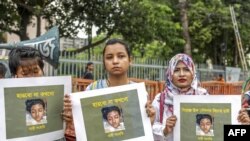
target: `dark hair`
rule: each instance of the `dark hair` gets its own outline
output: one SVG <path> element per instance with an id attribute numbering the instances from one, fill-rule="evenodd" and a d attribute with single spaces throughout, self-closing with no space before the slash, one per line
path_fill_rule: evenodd
<path id="1" fill-rule="evenodd" d="M 23 59 L 32 59 L 36 60 L 38 64 L 42 71 L 43 71 L 44 64 L 43 59 L 39 51 L 36 49 L 32 47 L 18 47 L 14 48 L 10 51 L 9 56 L 9 68 L 12 75 L 13 76 L 15 75 L 18 67 Z"/>
<path id="2" fill-rule="evenodd" d="M 223 77 L 223 73 L 222 75 L 220 72 L 219 77 Z"/>
<path id="3" fill-rule="evenodd" d="M 106 43 L 103 50 L 103 58 L 104 58 L 105 53 L 107 45 L 108 46 L 109 45 L 113 45 L 117 43 L 118 43 L 124 46 L 125 49 L 129 57 L 131 57 L 131 54 L 128 43 L 127 43 L 124 41 L 120 39 L 114 38 L 113 39 L 109 39 Z M 106 68 L 104 61 L 106 59 L 103 59 L 103 60 L 104 68 Z"/>
<path id="4" fill-rule="evenodd" d="M 1 75 L 5 76 L 7 69 L 5 65 L 1 62 L 0 63 L 0 75 Z"/>
<path id="5" fill-rule="evenodd" d="M 115 111 L 117 111 L 120 116 L 121 116 L 121 109 L 116 106 L 111 106 L 107 107 L 104 107 L 101 109 L 103 117 L 103 119 L 107 120 L 107 116 L 110 112 Z"/>
<path id="6" fill-rule="evenodd" d="M 205 118 L 209 119 L 212 125 L 213 122 L 212 117 L 212 116 L 208 114 L 197 114 L 196 117 L 196 122 L 199 126 L 200 125 L 200 121 Z"/>
<path id="7" fill-rule="evenodd" d="M 42 105 L 45 110 L 45 102 L 41 99 L 29 99 L 25 101 L 26 107 L 26 112 L 27 110 L 30 114 L 31 113 L 31 109 L 33 105 L 40 104 Z"/>
<path id="8" fill-rule="evenodd" d="M 87 71 L 88 67 L 94 63 L 92 62 L 88 62 L 85 68 L 85 71 Z"/>

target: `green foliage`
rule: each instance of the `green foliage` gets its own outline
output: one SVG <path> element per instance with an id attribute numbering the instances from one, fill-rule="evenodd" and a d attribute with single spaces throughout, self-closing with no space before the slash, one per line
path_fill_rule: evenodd
<path id="1" fill-rule="evenodd" d="M 48 28 L 57 24 L 60 29 L 60 36 L 69 37 L 75 37 L 78 33 L 79 29 L 84 30 L 89 36 L 92 26 L 97 27 L 97 37 L 92 39 L 93 46 L 84 47 L 78 52 L 91 52 L 91 57 L 96 56 L 93 54 L 101 54 L 106 39 L 113 37 L 122 38 L 129 42 L 133 53 L 133 57 L 150 58 L 158 58 L 163 60 L 167 60 L 175 54 L 184 51 L 185 41 L 182 34 L 182 24 L 180 20 L 180 8 L 179 1 L 173 0 L 81 0 L 50 0 L 38 1 L 0 0 L 0 28 L 1 32 L 15 33 L 21 36 L 26 36 L 25 28 L 30 24 L 31 16 L 40 16 L 46 19 L 49 24 Z M 192 56 L 196 62 L 205 63 L 207 59 L 211 59 L 214 64 L 224 65 L 226 59 L 229 66 L 235 66 L 241 62 L 236 51 L 236 43 L 229 7 L 230 4 L 234 6 L 237 20 L 244 50 L 246 54 L 250 53 L 250 1 L 239 1 L 235 4 L 230 3 L 226 0 L 187 0 L 188 4 L 187 10 L 188 14 L 189 32 L 191 40 Z M 85 56 L 82 54 L 78 54 L 79 57 Z"/>

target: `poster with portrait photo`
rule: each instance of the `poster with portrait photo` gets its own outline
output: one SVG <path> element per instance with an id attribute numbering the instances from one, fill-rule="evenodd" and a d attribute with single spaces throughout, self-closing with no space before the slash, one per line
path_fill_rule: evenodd
<path id="1" fill-rule="evenodd" d="M 152 131 L 150 120 L 147 116 L 145 109 L 145 105 L 147 101 L 147 94 L 144 82 L 125 85 L 107 88 L 93 90 L 74 93 L 71 94 L 73 118 L 76 132 L 77 141 L 112 141 L 117 140 L 132 141 L 153 140 L 153 136 Z"/>
<path id="2" fill-rule="evenodd" d="M 50 141 L 62 138 L 64 137 L 64 129 L 65 129 L 61 115 L 61 111 L 63 110 L 63 100 L 64 94 L 71 93 L 71 76 L 58 76 L 54 77 L 45 77 L 23 78 L 14 78 L 4 79 L 0 81 L 0 114 L 1 112 L 0 121 L 0 141 Z"/>
<path id="3" fill-rule="evenodd" d="M 241 95 L 175 95 L 174 98 L 174 113 L 177 117 L 177 121 L 174 130 L 174 140 L 183 141 L 191 140 L 200 141 L 222 141 L 224 137 L 224 124 L 238 124 L 237 117 L 238 113 L 241 108 Z"/>

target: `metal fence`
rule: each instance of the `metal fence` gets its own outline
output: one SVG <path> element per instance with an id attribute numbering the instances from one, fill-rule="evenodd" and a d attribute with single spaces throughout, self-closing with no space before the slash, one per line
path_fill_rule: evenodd
<path id="1" fill-rule="evenodd" d="M 135 78 L 151 80 L 158 81 L 164 81 L 165 79 L 165 71 L 167 67 L 167 61 L 158 59 L 133 58 L 133 63 L 131 67 L 130 68 L 128 76 L 131 77 Z M 62 54 L 60 58 L 60 65 L 58 69 L 57 70 L 53 70 L 52 66 L 47 65 L 47 71 L 45 72 L 50 72 L 46 75 L 70 75 L 74 77 L 82 77 L 86 65 L 88 61 L 88 57 L 86 55 L 80 54 Z M 220 74 L 224 74 L 222 75 L 226 76 L 225 68 L 224 66 L 212 65 L 213 69 L 209 69 L 207 64 L 196 64 L 197 71 L 197 75 L 201 82 L 202 81 L 206 81 L 213 80 L 214 77 L 219 75 Z M 106 76 L 105 69 L 104 71 L 102 60 L 102 55 L 101 54 L 99 55 L 94 55 L 90 57 L 90 62 L 91 60 L 94 64 L 94 78 L 97 79 L 105 78 Z M 250 76 L 248 72 L 241 72 L 239 80 L 243 81 Z"/>
<path id="2" fill-rule="evenodd" d="M 60 60 L 60 64 L 59 66 L 56 70 L 51 66 L 46 63 L 45 67 L 45 71 L 47 76 L 56 75 L 70 75 L 74 77 L 82 77 L 85 70 L 86 64 L 90 61 L 94 63 L 94 78 L 97 79 L 105 78 L 106 77 L 106 73 L 104 67 L 103 69 L 102 57 L 103 56 L 99 55 L 92 56 L 90 60 L 88 60 L 88 57 L 84 56 L 72 54 L 68 54 L 66 55 L 61 55 Z M 166 68 L 166 64 L 165 61 L 148 59 L 136 58 L 135 59 L 134 57 L 132 66 L 130 68 L 129 73 L 129 77 L 139 78 L 143 79 L 154 80 L 164 80 L 164 73 Z"/>
<path id="3" fill-rule="evenodd" d="M 133 63 L 131 67 L 130 68 L 128 76 L 130 77 L 157 81 L 164 81 L 165 79 L 165 71 L 167 67 L 167 61 L 158 59 L 133 58 Z M 59 68 L 55 69 L 50 65 L 47 63 L 45 63 L 45 69 L 44 67 L 45 76 L 66 75 L 70 75 L 73 77 L 82 77 L 85 70 L 86 65 L 89 61 L 87 55 L 79 54 L 75 54 L 71 53 L 73 54 L 61 54 L 59 62 L 60 62 Z M 197 71 L 197 75 L 200 81 L 208 81 L 214 79 L 212 78 L 219 75 L 217 74 L 224 74 L 225 77 L 226 75 L 224 66 L 219 66 L 213 65 L 213 69 L 209 69 L 207 65 L 205 64 L 198 64 L 196 65 Z M 97 79 L 105 78 L 106 76 L 105 69 L 104 71 L 102 60 L 102 56 L 101 54 L 99 55 L 94 55 L 90 57 L 90 61 L 94 63 L 94 77 L 97 81 Z M 239 80 L 242 81 L 249 77 L 249 72 L 241 72 Z M 7 60 L 0 60 L 0 61 L 7 63 Z"/>

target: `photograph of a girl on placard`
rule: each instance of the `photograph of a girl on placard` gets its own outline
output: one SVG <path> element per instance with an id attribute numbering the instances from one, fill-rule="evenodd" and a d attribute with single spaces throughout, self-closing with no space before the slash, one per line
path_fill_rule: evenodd
<path id="1" fill-rule="evenodd" d="M 104 107 L 101 109 L 103 120 L 103 122 L 105 133 L 113 132 L 118 131 L 125 130 L 125 128 L 124 124 L 122 108 L 118 108 L 120 107 L 114 105 L 110 106 Z"/>
<path id="2" fill-rule="evenodd" d="M 47 103 L 42 99 L 28 99 L 25 101 L 26 109 L 26 124 L 27 126 L 34 125 L 43 124 L 47 123 L 47 118 L 46 114 L 47 108 L 46 109 L 47 105 L 46 105 Z"/>
<path id="3" fill-rule="evenodd" d="M 207 114 L 197 114 L 196 117 L 196 135 L 201 136 L 214 136 L 213 123 L 213 117 L 211 115 Z"/>

